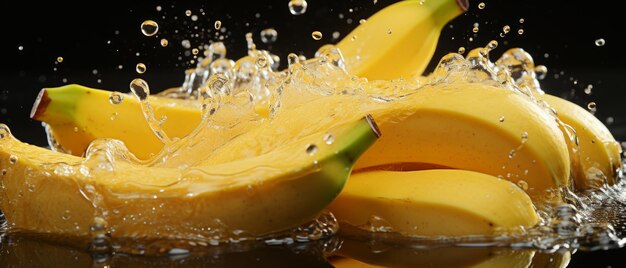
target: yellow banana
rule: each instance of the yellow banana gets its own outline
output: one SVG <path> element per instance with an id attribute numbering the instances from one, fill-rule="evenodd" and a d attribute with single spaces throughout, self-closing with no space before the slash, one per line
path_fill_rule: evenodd
<path id="1" fill-rule="evenodd" d="M 199 235 L 211 238 L 210 232 L 224 228 L 223 232 L 240 230 L 247 234 L 258 236 L 299 225 L 315 216 L 339 194 L 355 160 L 375 141 L 378 135 L 371 119 L 367 118 L 346 125 L 303 137 L 271 152 L 260 156 L 216 165 L 181 168 L 149 167 L 110 157 L 119 151 L 109 145 L 102 147 L 93 147 L 87 159 L 52 151 L 23 143 L 12 137 L 6 125 L 0 125 L 0 207 L 11 227 L 16 230 L 63 235 L 71 237 L 88 237 L 91 224 L 104 222 L 112 237 L 197 239 Z M 330 133 L 334 136 L 332 144 L 325 143 L 323 138 Z M 313 150 L 308 148 L 317 143 Z M 104 148 L 112 151 L 102 152 Z"/>
<path id="2" fill-rule="evenodd" d="M 372 171 L 353 174 L 339 197 L 329 205 L 329 209 L 341 221 L 360 228 L 388 228 L 392 231 L 407 235 L 422 236 L 492 235 L 496 229 L 510 229 L 535 225 L 539 220 L 529 196 L 518 187 L 510 182 L 480 173 L 461 170 L 441 170 L 403 171 Z"/>
<path id="3" fill-rule="evenodd" d="M 450 20 L 466 11 L 468 7 L 468 0 L 430 0 L 426 1 L 414 0 L 406 0 L 394 4 L 383 9 L 372 16 L 364 23 L 360 25 L 338 43 L 337 46 L 344 55 L 348 71 L 355 75 L 372 79 L 396 79 L 401 77 L 408 78 L 421 74 L 427 66 L 436 48 L 441 30 Z"/>
<path id="4" fill-rule="evenodd" d="M 581 107 L 567 100 L 547 94 L 538 95 L 539 99 L 543 100 L 556 110 L 559 119 L 574 128 L 578 140 L 580 160 L 579 170 L 572 172 L 576 172 L 575 181 L 575 185 L 577 189 L 597 188 L 607 183 L 611 185 L 616 183 L 618 176 L 618 171 L 621 167 L 621 147 L 604 124 L 590 113 Z"/>

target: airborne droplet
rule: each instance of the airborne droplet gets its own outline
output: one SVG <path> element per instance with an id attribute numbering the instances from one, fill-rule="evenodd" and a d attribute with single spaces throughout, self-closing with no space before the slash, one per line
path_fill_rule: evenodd
<path id="1" fill-rule="evenodd" d="M 145 72 L 147 69 L 146 65 L 143 63 L 138 63 L 136 66 L 136 72 L 140 74 L 146 73 Z"/>
<path id="2" fill-rule="evenodd" d="M 56 61 L 59 63 L 62 63 L 64 59 L 62 58 L 64 57 L 59 57 L 61 56 L 57 57 Z"/>
<path id="3" fill-rule="evenodd" d="M 164 38 L 160 40 L 160 43 L 162 47 L 167 47 L 169 43 L 170 42 L 166 39 Z"/>
<path id="4" fill-rule="evenodd" d="M 484 2 L 482 2 L 478 4 L 478 8 L 482 10 L 483 9 L 487 6 L 486 5 Z"/>
<path id="5" fill-rule="evenodd" d="M 322 39 L 323 36 L 321 32 L 317 31 L 313 31 L 315 32 L 312 32 L 312 37 L 314 40 L 318 40 Z"/>
<path id="6" fill-rule="evenodd" d="M 605 40 L 602 38 L 595 40 L 595 45 L 599 47 L 604 46 L 605 44 Z"/>
<path id="7" fill-rule="evenodd" d="M 143 101 L 147 99 L 150 93 L 148 83 L 142 79 L 138 78 L 135 79 L 130 82 L 130 88 L 133 94 L 141 101 Z"/>
<path id="8" fill-rule="evenodd" d="M 220 20 L 216 20 L 214 24 L 214 28 L 217 30 L 219 30 L 221 27 L 222 26 L 222 22 Z"/>
<path id="9" fill-rule="evenodd" d="M 305 13 L 308 5 L 309 4 L 305 1 L 307 0 L 290 0 L 288 4 L 289 10 L 292 15 L 300 15 Z"/>
<path id="10" fill-rule="evenodd" d="M 275 42 L 277 38 L 278 33 L 277 32 L 274 28 L 268 28 L 263 30 L 262 30 L 260 34 L 261 41 L 266 44 L 270 44 Z"/>
<path id="11" fill-rule="evenodd" d="M 151 36 L 155 35 L 158 31 L 158 25 L 155 21 L 149 20 L 145 20 L 141 25 L 141 29 L 142 33 L 146 36 Z"/>

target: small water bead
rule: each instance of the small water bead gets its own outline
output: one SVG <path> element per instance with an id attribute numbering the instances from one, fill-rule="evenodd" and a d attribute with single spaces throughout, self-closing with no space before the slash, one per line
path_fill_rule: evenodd
<path id="1" fill-rule="evenodd" d="M 112 104 L 117 105 L 121 103 L 122 103 L 123 99 L 124 99 L 124 95 L 118 92 L 111 92 L 109 98 L 109 102 Z"/>
<path id="2" fill-rule="evenodd" d="M 529 137 L 528 134 L 528 132 L 524 131 L 523 133 L 522 131 L 521 138 L 521 143 L 523 144 L 527 142 Z"/>
<path id="3" fill-rule="evenodd" d="M 529 186 L 527 182 L 525 180 L 521 180 L 517 182 L 517 186 L 522 189 L 522 190 L 527 191 Z"/>
<path id="4" fill-rule="evenodd" d="M 336 31 L 332 33 L 332 38 L 336 40 L 337 39 L 339 39 L 340 35 L 341 34 L 337 31 Z"/>
<path id="5" fill-rule="evenodd" d="M 222 22 L 220 20 L 216 20 L 214 24 L 214 28 L 217 30 L 219 30 L 221 27 L 222 26 Z"/>
<path id="6" fill-rule="evenodd" d="M 136 66 L 136 72 L 140 74 L 146 73 L 145 72 L 147 69 L 146 65 L 143 63 L 138 63 Z"/>
<path id="7" fill-rule="evenodd" d="M 200 52 L 199 51 L 197 48 L 193 48 L 192 50 L 192 54 L 195 55 L 196 55 Z"/>
<path id="8" fill-rule="evenodd" d="M 354 41 L 358 38 L 357 35 L 352 35 L 351 40 L 352 41 Z"/>
<path id="9" fill-rule="evenodd" d="M 517 150 L 515 149 L 513 149 L 509 152 L 508 157 L 510 159 L 511 159 L 515 157 L 517 152 Z"/>
<path id="10" fill-rule="evenodd" d="M 11 155 L 9 158 L 10 165 L 11 164 L 16 164 L 18 160 L 18 157 L 15 155 Z"/>
<path id="11" fill-rule="evenodd" d="M 584 90 L 584 93 L 588 95 L 592 94 L 593 85 L 589 84 Z"/>
<path id="12" fill-rule="evenodd" d="M 587 105 L 588 110 L 592 112 L 595 112 L 597 110 L 597 106 L 595 102 L 589 102 Z"/>
<path id="13" fill-rule="evenodd" d="M 326 144 L 331 145 L 334 141 L 334 136 L 332 134 L 328 133 L 324 135 L 323 140 L 324 140 Z"/>
<path id="14" fill-rule="evenodd" d="M 390 28 L 387 29 L 387 34 L 390 35 L 392 34 L 392 29 Z"/>
<path id="15" fill-rule="evenodd" d="M 264 57 L 259 57 L 256 62 L 256 65 L 260 68 L 265 68 L 267 65 L 267 59 Z"/>
<path id="16" fill-rule="evenodd" d="M 189 17 L 189 16 L 193 15 L 192 14 L 191 10 L 186 10 L 185 13 L 185 15 Z"/>
<path id="17" fill-rule="evenodd" d="M 182 40 L 181 43 L 182 46 L 187 49 L 191 48 L 191 44 L 189 40 L 185 39 L 186 40 Z"/>
<path id="18" fill-rule="evenodd" d="M 198 16 L 196 15 L 192 15 L 191 18 L 192 21 L 197 21 L 198 20 Z"/>
<path id="19" fill-rule="evenodd" d="M 482 10 L 483 9 L 487 6 L 486 5 L 484 2 L 482 2 L 478 4 L 478 8 Z"/>
<path id="20" fill-rule="evenodd" d="M 60 217 L 64 220 L 69 220 L 71 217 L 71 211 L 69 210 L 65 210 L 62 216 Z"/>
<path id="21" fill-rule="evenodd" d="M 0 139 L 3 139 L 9 137 L 11 134 L 9 128 L 4 124 L 0 124 Z"/>
<path id="22" fill-rule="evenodd" d="M 59 56 L 59 58 L 58 56 L 56 60 L 57 62 L 58 63 L 62 63 L 64 59 L 65 58 Z"/>
<path id="23" fill-rule="evenodd" d="M 160 6 L 156 6 L 156 10 L 159 11 L 163 10 L 162 9 L 162 7 Z"/>
<path id="24" fill-rule="evenodd" d="M 360 19 L 359 22 L 359 24 L 365 24 L 366 22 L 366 20 L 364 19 Z"/>
<path id="25" fill-rule="evenodd" d="M 595 45 L 599 47 L 604 46 L 605 44 L 605 40 L 602 38 L 597 39 L 595 41 Z"/>
<path id="26" fill-rule="evenodd" d="M 18 50 L 21 51 L 25 48 L 22 46 L 18 46 Z"/>
<path id="27" fill-rule="evenodd" d="M 543 65 L 539 65 L 534 68 L 534 73 L 535 71 L 536 76 L 539 80 L 543 80 L 546 76 L 548 71 L 547 67 Z"/>
<path id="28" fill-rule="evenodd" d="M 141 29 L 142 33 L 146 36 L 151 36 L 155 35 L 158 31 L 158 25 L 155 21 L 149 20 L 145 20 L 141 25 Z"/>
<path id="29" fill-rule="evenodd" d="M 498 46 L 498 42 L 496 40 L 492 40 L 487 44 L 486 49 L 487 47 L 488 51 L 491 51 L 497 48 Z"/>
<path id="30" fill-rule="evenodd" d="M 502 29 L 505 34 L 509 33 L 511 29 L 509 25 L 507 25 L 503 26 L 503 29 Z"/>
<path id="31" fill-rule="evenodd" d="M 479 32 L 479 25 L 478 23 L 474 23 L 473 25 L 472 32 L 477 33 Z"/>
<path id="32" fill-rule="evenodd" d="M 321 32 L 319 31 L 315 31 L 311 33 L 313 34 L 311 35 L 314 40 L 321 40 L 323 36 Z"/>
<path id="33" fill-rule="evenodd" d="M 118 112 L 113 112 L 115 113 L 111 114 L 110 119 L 111 121 L 116 120 L 119 114 Z"/>
<path id="34" fill-rule="evenodd" d="M 307 9 L 308 4 L 306 0 L 290 0 L 288 4 L 288 6 L 289 10 L 292 15 L 300 15 L 305 13 Z"/>
<path id="35" fill-rule="evenodd" d="M 160 40 L 160 45 L 163 47 L 167 47 L 169 43 L 170 42 L 166 39 L 164 38 Z"/>
<path id="36" fill-rule="evenodd" d="M 313 144 L 309 144 L 311 145 L 308 145 L 306 149 L 306 153 L 310 155 L 315 155 L 313 154 L 317 153 L 318 149 L 317 145 Z"/>
<path id="37" fill-rule="evenodd" d="M 525 19 L 524 18 L 520 18 L 519 21 L 519 23 L 523 24 L 525 21 Z"/>
<path id="38" fill-rule="evenodd" d="M 517 31 L 519 35 L 525 34 L 524 33 L 524 29 L 518 29 L 518 31 Z"/>
<path id="39" fill-rule="evenodd" d="M 130 89 L 135 96 L 141 101 L 143 101 L 147 99 L 150 93 L 148 83 L 142 79 L 138 78 L 135 79 L 130 82 Z"/>
<path id="40" fill-rule="evenodd" d="M 457 52 L 459 53 L 457 54 L 464 54 L 466 50 L 465 47 L 459 47 Z"/>
<path id="41" fill-rule="evenodd" d="M 277 39 L 278 32 L 273 28 L 269 28 L 262 30 L 260 34 L 261 41 L 266 44 L 270 44 L 274 43 Z"/>
<path id="42" fill-rule="evenodd" d="M 611 125 L 613 124 L 615 120 L 614 121 L 614 117 L 610 116 L 608 117 L 607 117 L 605 121 L 607 125 Z"/>

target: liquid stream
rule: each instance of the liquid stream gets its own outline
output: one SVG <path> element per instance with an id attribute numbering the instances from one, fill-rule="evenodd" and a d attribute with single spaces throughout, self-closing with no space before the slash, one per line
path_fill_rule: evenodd
<path id="1" fill-rule="evenodd" d="M 293 108 L 314 100 L 338 97 L 350 99 L 363 110 L 379 109 L 389 102 L 399 101 L 416 94 L 426 87 L 443 86 L 461 82 L 486 84 L 521 94 L 539 105 L 558 121 L 554 112 L 546 103 L 537 100 L 536 95 L 543 93 L 537 78 L 546 72 L 545 66 L 535 66 L 531 56 L 522 49 L 510 49 L 494 62 L 489 59 L 489 52 L 498 46 L 494 40 L 486 46 L 470 50 L 466 57 L 454 52 L 443 57 L 434 72 L 426 77 L 414 77 L 388 81 L 372 81 L 350 75 L 340 51 L 331 45 L 322 46 L 313 59 L 304 59 L 294 54 L 288 55 L 288 69 L 278 70 L 280 59 L 268 51 L 256 49 L 251 34 L 247 34 L 248 55 L 236 61 L 227 58 L 224 43 L 216 42 L 209 46 L 207 57 L 200 60 L 196 68 L 187 71 L 183 85 L 157 94 L 163 97 L 192 100 L 202 114 L 202 122 L 185 138 L 170 138 L 161 126 L 168 118 L 156 118 L 150 102 L 148 82 L 136 78 L 131 84 L 132 95 L 112 93 L 111 102 L 120 103 L 133 96 L 139 100 L 145 117 L 154 133 L 166 145 L 162 151 L 150 159 L 138 160 L 120 141 L 106 139 L 94 141 L 86 153 L 84 161 L 78 165 L 50 163 L 54 170 L 64 174 L 89 177 L 101 172 L 111 172 L 122 162 L 152 167 L 174 167 L 179 169 L 181 179 L 196 166 L 202 164 L 202 158 L 195 156 L 217 151 L 234 137 L 255 128 L 261 127 Z M 583 193 L 568 189 L 557 189 L 567 203 L 556 207 L 537 207 L 542 219 L 539 225 L 528 229 L 522 228 L 487 237 L 409 237 L 394 235 L 393 228 L 386 226 L 383 219 L 373 218 L 369 225 L 360 227 L 381 235 L 389 241 L 437 245 L 478 246 L 503 246 L 519 248 L 553 249 L 566 248 L 607 248 L 623 246 L 625 223 L 608 216 L 612 212 L 618 214 L 626 208 L 625 182 L 609 187 L 604 176 L 604 186 Z M 158 253 L 175 254 L 218 245 L 257 242 L 268 244 L 289 244 L 330 238 L 338 229 L 337 220 L 328 211 L 301 227 L 264 237 L 252 237 L 243 230 L 232 230 L 217 219 L 202 230 L 185 229 L 184 235 L 162 241 L 114 240 L 110 237 L 111 230 L 106 217 L 116 214 L 116 210 L 108 210 L 102 202 L 102 195 L 90 186 L 80 191 L 97 208 L 101 208 L 90 229 L 90 248 L 94 253 L 127 252 L 135 254 Z M 576 133 L 561 121 L 561 127 L 567 130 L 573 149 L 570 154 L 574 166 L 580 161 L 576 148 Z M 8 223 L 3 222 L 3 233 L 21 233 Z M 511 148 L 510 159 L 521 149 L 528 138 L 522 135 L 521 147 Z M 50 146 L 57 151 L 63 150 L 49 134 Z M 302 136 L 317 131 L 313 126 L 296 134 Z M 315 146 L 310 146 L 301 153 L 314 154 Z M 337 115 L 323 120 L 336 120 L 349 115 Z M 237 120 L 223 116 L 234 113 L 238 115 Z M 265 38 L 275 38 L 276 33 L 266 33 Z M 261 144 L 261 152 L 271 151 L 271 146 L 266 148 Z M 519 187 L 525 190 L 529 187 L 520 180 Z M 164 230 L 178 227 L 165 225 Z M 226 130 L 230 132 L 227 136 L 220 134 Z M 616 229 L 614 223 L 623 225 Z M 498 118 L 502 123 L 507 118 Z"/>

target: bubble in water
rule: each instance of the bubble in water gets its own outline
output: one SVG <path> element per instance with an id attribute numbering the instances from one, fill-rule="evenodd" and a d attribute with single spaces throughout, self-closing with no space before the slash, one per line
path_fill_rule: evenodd
<path id="1" fill-rule="evenodd" d="M 124 97 L 125 96 L 118 92 L 111 92 L 109 98 L 110 103 L 116 105 L 122 103 Z"/>
<path id="2" fill-rule="evenodd" d="M 261 31 L 260 34 L 261 41 L 266 44 L 270 44 L 275 42 L 277 39 L 277 35 L 278 35 L 277 31 L 273 28 L 268 28 Z"/>
<path id="3" fill-rule="evenodd" d="M 521 180 L 517 182 L 517 186 L 523 190 L 526 191 L 528 190 L 528 184 L 525 180 Z"/>
<path id="4" fill-rule="evenodd" d="M 9 158 L 10 165 L 11 164 L 16 164 L 18 160 L 18 157 L 15 155 L 11 155 Z"/>
<path id="5" fill-rule="evenodd" d="M 220 20 L 216 20 L 214 24 L 214 28 L 217 30 L 219 30 L 221 27 L 222 26 L 222 22 Z"/>
<path id="6" fill-rule="evenodd" d="M 288 4 L 289 10 L 292 15 L 300 15 L 305 13 L 308 5 L 309 4 L 305 1 L 307 0 L 290 0 Z"/>
<path id="7" fill-rule="evenodd" d="M 306 153 L 310 155 L 315 155 L 313 154 L 317 153 L 318 149 L 317 145 L 313 144 L 310 144 L 306 149 Z"/>
<path id="8" fill-rule="evenodd" d="M 324 134 L 323 140 L 324 140 L 326 144 L 331 145 L 334 141 L 334 136 L 332 134 L 328 133 L 325 136 Z"/>
<path id="9" fill-rule="evenodd" d="M 584 93 L 588 95 L 590 95 L 592 93 L 593 85 L 590 84 L 584 89 Z"/>
<path id="10" fill-rule="evenodd" d="M 464 54 L 466 50 L 465 47 L 459 47 L 457 52 L 459 53 L 457 54 Z"/>
<path id="11" fill-rule="evenodd" d="M 314 40 L 318 40 L 322 39 L 323 36 L 321 32 L 319 31 L 315 31 L 311 33 L 313 34 L 311 35 Z"/>
<path id="12" fill-rule="evenodd" d="M 145 20 L 141 25 L 141 29 L 142 33 L 146 36 L 151 36 L 155 35 L 158 31 L 158 25 L 155 21 L 149 20 Z"/>
<path id="13" fill-rule="evenodd" d="M 517 31 L 519 35 L 525 34 L 524 33 L 524 29 L 518 29 L 518 31 Z"/>
<path id="14" fill-rule="evenodd" d="M 182 46 L 187 49 L 191 48 L 191 44 L 189 40 L 185 39 L 186 40 L 182 40 L 181 43 Z"/>
<path id="15" fill-rule="evenodd" d="M 189 16 L 193 15 L 192 14 L 191 10 L 186 10 L 185 13 L 185 15 L 189 17 Z"/>
<path id="16" fill-rule="evenodd" d="M 483 9 L 487 6 L 486 5 L 484 2 L 482 2 L 478 4 L 478 8 L 482 10 Z"/>
<path id="17" fill-rule="evenodd" d="M 142 79 L 138 78 L 135 79 L 130 82 L 130 88 L 133 94 L 141 101 L 143 101 L 147 99 L 150 93 L 148 83 Z"/>
<path id="18" fill-rule="evenodd" d="M 56 60 L 58 63 L 62 63 L 64 59 L 62 59 L 64 58 L 60 56 L 59 57 L 58 56 Z"/>
<path id="19" fill-rule="evenodd" d="M 503 26 L 503 29 L 502 29 L 505 34 L 510 32 L 511 29 L 509 25 L 507 25 Z"/>
<path id="20" fill-rule="evenodd" d="M 595 40 L 595 45 L 599 47 L 604 46 L 605 44 L 605 40 L 602 38 Z"/>
<path id="21" fill-rule="evenodd" d="M 140 74 L 146 73 L 145 72 L 147 69 L 146 65 L 143 63 L 138 63 L 136 66 L 136 72 Z"/>

